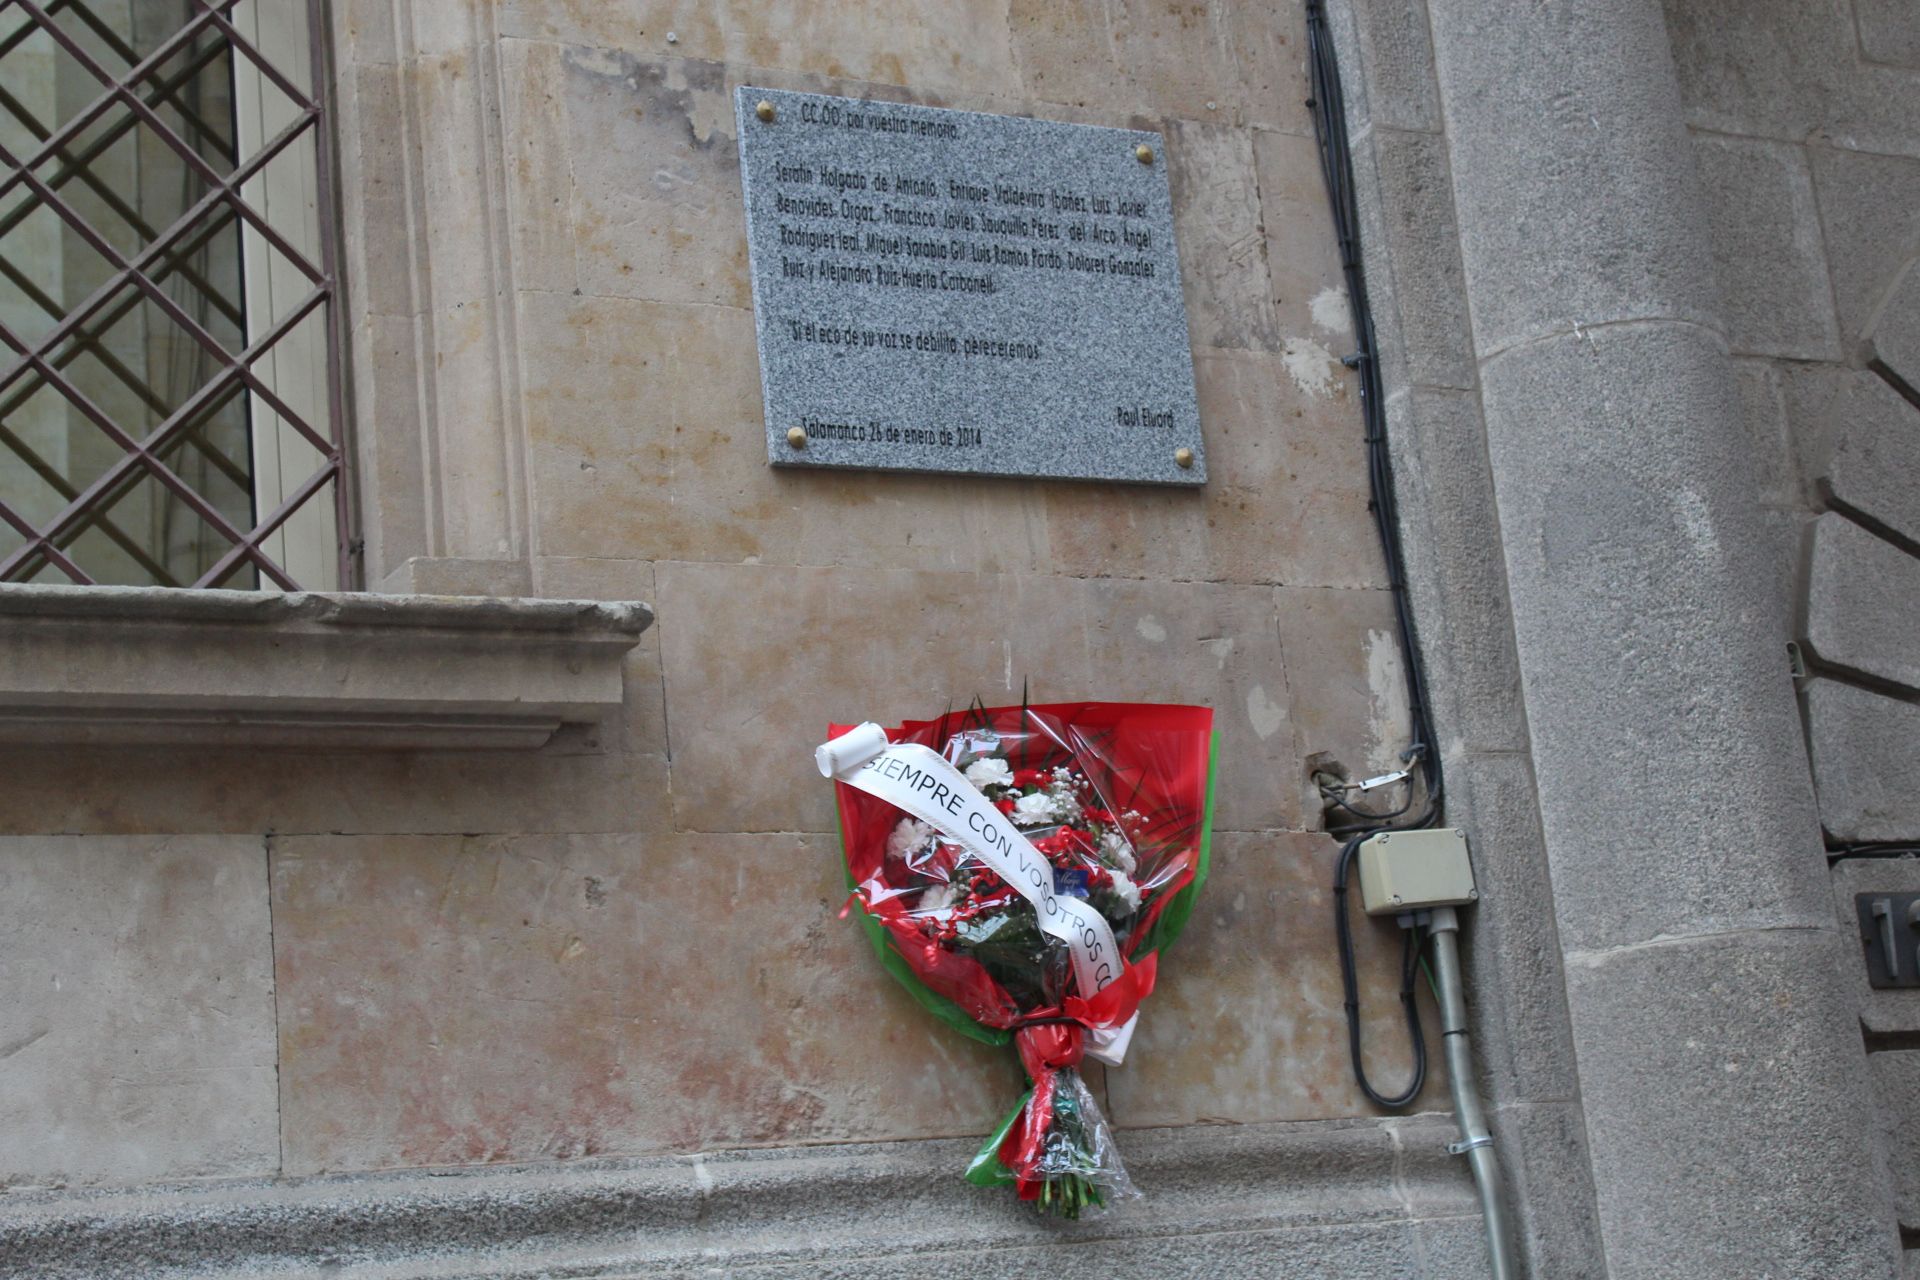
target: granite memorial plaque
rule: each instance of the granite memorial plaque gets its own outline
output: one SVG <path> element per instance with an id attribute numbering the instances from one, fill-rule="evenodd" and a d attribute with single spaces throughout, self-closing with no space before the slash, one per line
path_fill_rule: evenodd
<path id="1" fill-rule="evenodd" d="M 1039 477 L 1197 485 L 1206 477 L 1162 138 L 1159 134 L 745 87 L 735 97 L 769 458 L 774 465 Z"/>

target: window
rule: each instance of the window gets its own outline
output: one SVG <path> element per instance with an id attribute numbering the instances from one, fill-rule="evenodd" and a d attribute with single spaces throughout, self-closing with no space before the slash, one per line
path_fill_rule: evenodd
<path id="1" fill-rule="evenodd" d="M 351 586 L 349 491 L 347 487 L 318 0 L 0 0 L 0 581 L 294 589 Z"/>

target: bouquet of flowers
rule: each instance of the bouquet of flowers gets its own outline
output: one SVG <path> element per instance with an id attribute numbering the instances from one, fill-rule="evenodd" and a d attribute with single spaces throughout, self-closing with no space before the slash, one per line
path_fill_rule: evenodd
<path id="1" fill-rule="evenodd" d="M 1085 1056 L 1118 1066 L 1157 974 L 1158 955 L 1182 930 L 1207 871 L 1212 793 L 1211 713 L 1207 708 L 1143 704 L 1079 703 L 970 710 L 897 727 L 834 726 L 816 758 L 823 774 L 835 780 L 849 883 L 880 961 L 936 1016 L 967 1035 L 994 1044 L 1012 1043 L 1033 1086 L 973 1161 L 966 1176 L 980 1185 L 1014 1184 L 1020 1197 L 1068 1217 L 1134 1194 L 1104 1118 L 1077 1069 Z"/>

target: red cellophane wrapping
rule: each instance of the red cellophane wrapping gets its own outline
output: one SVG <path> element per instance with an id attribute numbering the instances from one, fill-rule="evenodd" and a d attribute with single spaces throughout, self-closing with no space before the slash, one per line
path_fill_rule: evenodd
<path id="1" fill-rule="evenodd" d="M 1105 1121 L 1077 1069 L 1093 1036 L 1123 1028 L 1155 985 L 1159 956 L 1183 928 L 1207 871 L 1211 813 L 1213 750 L 1210 709 L 1176 705 L 1085 702 L 975 709 L 887 729 L 890 742 L 926 745 L 956 767 L 1053 864 L 1054 894 L 1081 899 L 1107 920 L 1127 967 L 1092 998 L 1077 990 L 1067 946 L 1041 930 L 1033 907 L 960 844 L 874 795 L 842 782 L 836 784 L 848 876 L 871 940 L 885 965 L 937 1016 L 964 1033 L 997 1045 L 1012 1042 L 1034 1086 L 983 1148 L 967 1175 L 981 1185 L 1014 1184 L 1020 1196 L 1068 1217 L 1134 1194 Z"/>

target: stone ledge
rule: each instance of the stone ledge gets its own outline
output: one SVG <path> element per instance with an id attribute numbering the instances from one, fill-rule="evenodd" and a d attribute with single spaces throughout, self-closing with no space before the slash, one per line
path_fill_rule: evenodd
<path id="1" fill-rule="evenodd" d="M 566 725 L 597 726 L 617 713 L 623 698 L 622 661 L 654 616 L 645 604 L 340 593 L 270 593 L 142 588 L 0 585 L 0 743 L 237 744 L 319 748 L 538 748 Z"/>
<path id="2" fill-rule="evenodd" d="M 21 1191 L 0 1194 L 0 1273 L 45 1277 L 215 1276 L 316 1271 L 396 1280 L 456 1276 L 516 1277 L 773 1273 L 804 1275 L 1152 1274 L 1179 1270 L 1212 1238 L 1235 1242 L 1206 1274 L 1269 1275 L 1280 1261 L 1322 1274 L 1374 1277 L 1421 1275 L 1419 1238 L 1441 1224 L 1478 1228 L 1476 1203 L 1465 1166 L 1443 1152 L 1455 1134 L 1449 1116 L 1136 1130 L 1119 1134 L 1133 1177 L 1147 1195 L 1116 1212 L 1075 1224 L 1042 1220 L 1004 1191 L 973 1189 L 958 1176 L 978 1141 L 952 1140 L 733 1151 L 681 1157 L 273 1180 L 251 1179 L 85 1192 Z M 1483 1274 L 1475 1265 L 1448 1276 Z"/>

